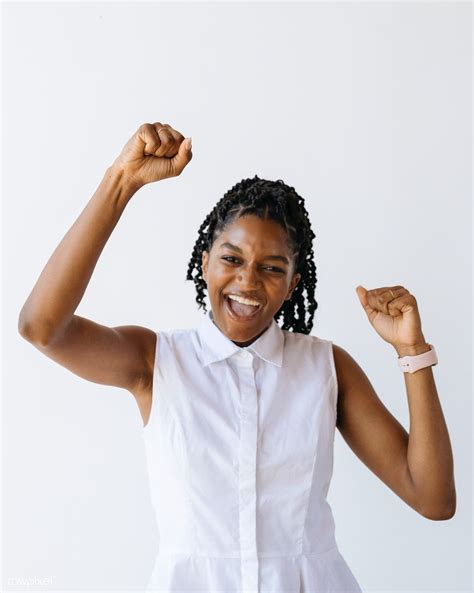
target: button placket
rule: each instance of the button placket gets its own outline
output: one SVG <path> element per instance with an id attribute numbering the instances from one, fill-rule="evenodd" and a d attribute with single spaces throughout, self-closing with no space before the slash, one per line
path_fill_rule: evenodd
<path id="1" fill-rule="evenodd" d="M 240 351 L 238 356 L 239 362 L 239 373 L 241 381 L 241 435 L 239 457 L 239 509 L 241 566 L 242 588 L 242 593 L 258 593 L 259 589 L 258 583 L 259 567 L 257 551 L 256 524 L 256 466 L 258 419 L 258 403 L 253 365 L 253 358 L 251 353 L 247 351 Z"/>

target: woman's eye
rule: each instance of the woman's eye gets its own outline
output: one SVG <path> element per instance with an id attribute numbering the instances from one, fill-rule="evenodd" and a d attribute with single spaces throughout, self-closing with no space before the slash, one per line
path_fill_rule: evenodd
<path id="1" fill-rule="evenodd" d="M 281 269 L 276 267 L 270 266 L 264 266 L 264 269 L 280 273 L 284 273 L 284 270 Z M 232 260 L 236 260 L 237 264 L 239 260 L 236 258 L 232 256 L 223 256 L 222 259 L 226 261 Z M 234 261 L 229 262 L 232 263 L 234 263 Z"/>

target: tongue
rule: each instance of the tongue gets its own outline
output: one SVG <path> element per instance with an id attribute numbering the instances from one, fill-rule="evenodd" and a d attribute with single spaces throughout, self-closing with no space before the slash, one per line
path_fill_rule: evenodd
<path id="1" fill-rule="evenodd" d="M 230 306 L 235 314 L 241 316 L 248 316 L 254 313 L 258 307 L 258 306 L 242 304 L 232 299 L 228 299 Z"/>

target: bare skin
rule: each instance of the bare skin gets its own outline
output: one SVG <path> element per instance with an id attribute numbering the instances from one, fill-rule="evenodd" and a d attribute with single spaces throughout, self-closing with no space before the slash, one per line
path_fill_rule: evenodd
<path id="1" fill-rule="evenodd" d="M 52 254 L 21 310 L 17 326 L 21 335 L 47 356 L 79 376 L 92 382 L 124 388 L 134 394 L 141 410 L 144 401 L 148 405 L 152 377 L 151 372 L 156 336 L 151 329 L 132 325 L 108 327 L 74 313 L 83 296 L 101 252 L 130 200 L 143 185 L 180 175 L 193 156 L 183 135 L 167 124 L 143 124 L 124 146 L 119 156 L 107 170 L 96 191 L 82 212 Z"/>
<path id="2" fill-rule="evenodd" d="M 180 174 L 192 157 L 181 134 L 169 126 L 157 123 L 142 125 L 109 169 L 88 204 L 62 240 L 47 263 L 21 311 L 18 326 L 21 335 L 47 356 L 86 380 L 127 389 L 136 400 L 144 425 L 148 422 L 151 408 L 156 334 L 151 329 L 133 325 L 108 327 L 75 314 L 103 248 L 130 199 L 143 185 Z M 349 446 L 367 467 L 409 506 L 424 516 L 434 520 L 450 518 L 454 514 L 455 498 L 452 458 L 447 431 L 430 367 L 405 377 L 410 410 L 410 435 L 390 413 L 380 400 L 363 370 L 343 348 L 334 344 L 333 348 L 338 385 L 337 428 Z M 301 278 L 294 271 L 294 262 L 283 230 L 275 221 L 263 220 L 251 215 L 237 219 L 218 236 L 209 253 L 203 252 L 202 267 L 216 324 L 236 345 L 247 346 L 261 335 L 285 300 L 289 298 Z M 225 296 L 229 291 L 247 294 L 262 302 L 263 307 L 258 317 L 248 324 L 232 320 L 225 309 Z M 288 263 L 269 259 L 268 255 L 277 255 L 287 259 Z M 223 247 L 224 242 L 239 248 Z M 398 353 L 415 355 L 418 351 Z"/>

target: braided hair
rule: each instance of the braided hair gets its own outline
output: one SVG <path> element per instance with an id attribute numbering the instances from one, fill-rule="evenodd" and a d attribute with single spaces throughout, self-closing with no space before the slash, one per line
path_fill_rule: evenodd
<path id="1" fill-rule="evenodd" d="M 302 197 L 298 195 L 293 187 L 287 185 L 280 179 L 274 181 L 262 179 L 256 175 L 252 178 L 243 179 L 226 192 L 201 224 L 188 266 L 186 280 L 193 280 L 196 288 L 198 306 L 206 312 L 205 295 L 206 283 L 202 276 L 202 254 L 205 250 L 209 252 L 215 240 L 224 227 L 243 215 L 253 214 L 262 219 L 269 218 L 279 223 L 286 231 L 288 238 L 288 245 L 295 259 L 295 273 L 300 273 L 301 277 L 289 300 L 285 300 L 283 304 L 274 316 L 276 321 L 283 315 L 283 324 L 280 328 L 309 335 L 313 325 L 313 317 L 318 305 L 314 297 L 317 279 L 312 242 L 315 237 Z M 304 291 L 306 291 L 307 305 L 305 303 Z M 304 320 L 307 312 L 308 320 Z"/>

